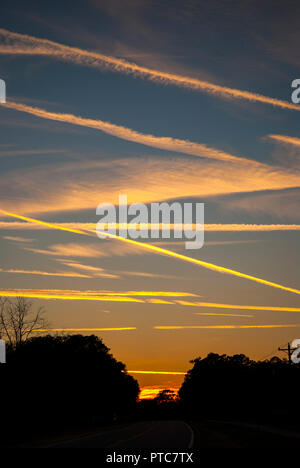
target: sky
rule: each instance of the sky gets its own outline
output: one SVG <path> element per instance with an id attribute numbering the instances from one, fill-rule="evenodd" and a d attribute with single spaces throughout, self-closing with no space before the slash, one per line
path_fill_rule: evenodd
<path id="1" fill-rule="evenodd" d="M 300 139 L 299 129 L 300 105 L 291 101 L 291 82 L 299 77 L 299 2 L 266 0 L 227 1 L 97 0 L 54 2 L 12 1 L 2 5 L 0 25 L 0 78 L 6 82 L 6 103 L 0 105 L 0 250 L 0 296 L 13 297 L 23 295 L 31 300 L 34 308 L 44 307 L 52 332 L 97 334 L 138 380 L 145 396 L 163 388 L 178 388 L 193 359 L 211 352 L 231 354 L 243 353 L 256 360 L 277 354 L 277 347 L 300 337 L 299 263 Z M 184 241 L 176 239 L 141 239 L 131 243 L 118 238 L 99 239 L 96 234 L 98 203 L 117 203 L 120 194 L 127 194 L 128 203 L 177 202 L 204 203 L 205 239 L 202 249 L 186 250 Z"/>

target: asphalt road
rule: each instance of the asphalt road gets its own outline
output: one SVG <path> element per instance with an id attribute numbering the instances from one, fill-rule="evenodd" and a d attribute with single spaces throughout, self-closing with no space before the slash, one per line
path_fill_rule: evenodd
<path id="1" fill-rule="evenodd" d="M 286 448 L 299 447 L 300 433 L 282 428 L 234 422 L 216 421 L 192 421 L 188 424 L 182 421 L 172 421 L 146 421 L 134 423 L 124 426 L 117 426 L 109 429 L 107 428 L 95 433 L 49 444 L 42 446 L 46 448 L 79 448 L 134 449 L 152 449 L 156 451 L 170 449 L 176 449 L 180 451 L 186 449 L 219 448 L 251 448 L 256 447 L 267 448 Z"/>
<path id="2" fill-rule="evenodd" d="M 108 430 L 87 436 L 50 445 L 45 448 L 113 448 L 164 449 L 168 448 L 181 449 L 187 449 L 192 447 L 194 435 L 193 431 L 189 425 L 182 421 L 148 421 L 135 423 L 125 427 Z"/>

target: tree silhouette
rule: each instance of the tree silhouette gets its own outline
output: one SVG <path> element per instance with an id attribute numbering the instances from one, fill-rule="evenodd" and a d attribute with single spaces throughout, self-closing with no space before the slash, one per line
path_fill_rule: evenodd
<path id="1" fill-rule="evenodd" d="M 172 390 L 168 389 L 164 389 L 163 391 L 162 389 L 154 399 L 158 404 L 163 404 L 167 403 L 174 402 L 176 398 L 176 392 L 175 392 Z"/>
<path id="2" fill-rule="evenodd" d="M 32 303 L 23 297 L 17 297 L 14 303 L 7 299 L 0 298 L 0 336 L 7 339 L 8 343 L 14 348 L 20 346 L 22 342 L 26 340 L 35 332 L 39 330 L 43 331 L 47 327 L 49 326 L 47 321 L 43 316 L 44 312 L 43 308 L 39 308 L 36 313 L 32 313 Z"/>
<path id="3" fill-rule="evenodd" d="M 15 348 L 9 347 L 7 354 L 7 365 L 0 365 L 0 382 L 2 393 L 2 401 L 6 401 L 1 410 L 2 423 L 6 426 L 6 435 L 13 439 L 24 437 L 24 434 L 43 433 L 43 431 L 57 431 L 62 428 L 77 427 L 89 424 L 101 424 L 122 418 L 133 417 L 139 392 L 138 382 L 134 378 L 127 374 L 125 364 L 115 359 L 101 339 L 94 335 L 88 336 L 77 335 L 57 336 L 46 335 L 34 337 L 28 339 Z"/>
<path id="4" fill-rule="evenodd" d="M 192 361 L 193 368 L 188 371 L 179 392 L 180 404 L 189 415 L 200 417 L 239 419 L 265 418 L 267 420 L 280 416 L 290 418 L 299 412 L 299 407 L 291 396 L 300 385 L 300 365 L 289 365 L 287 361 L 276 358 L 264 361 L 253 361 L 243 354 L 229 356 L 210 353 L 205 359 L 197 358 Z"/>

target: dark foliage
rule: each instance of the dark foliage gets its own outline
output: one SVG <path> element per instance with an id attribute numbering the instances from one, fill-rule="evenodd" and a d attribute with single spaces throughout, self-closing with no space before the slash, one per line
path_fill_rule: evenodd
<path id="1" fill-rule="evenodd" d="M 210 418 L 242 419 L 262 421 L 286 420 L 290 421 L 300 416 L 298 400 L 298 394 L 300 386 L 300 365 L 290 364 L 286 361 L 275 357 L 268 361 L 256 362 L 251 360 L 243 354 L 231 356 L 209 353 L 205 359 L 198 358 L 192 361 L 193 368 L 189 370 L 179 391 L 179 401 L 186 414 L 191 417 Z"/>
<path id="2" fill-rule="evenodd" d="M 114 359 L 109 350 L 98 337 L 94 336 L 70 335 L 72 336 L 48 336 L 31 338 L 23 343 L 16 349 L 9 348 L 7 355 L 7 364 L 0 365 L 1 399 L 1 414 L 2 426 L 6 428 L 6 438 L 16 440 L 25 434 L 35 434 L 65 427 L 74 427 L 86 424 L 100 424 L 111 421 L 117 416 L 119 418 L 134 411 L 139 391 L 138 382 L 126 373 L 124 364 Z"/>
<path id="3" fill-rule="evenodd" d="M 165 389 L 160 391 L 156 397 L 152 399 L 145 399 L 140 401 L 138 405 L 138 410 L 137 414 L 140 419 L 147 420 L 182 419 L 184 415 L 182 414 L 181 409 L 178 403 L 177 397 L 175 392 L 169 389 Z"/>

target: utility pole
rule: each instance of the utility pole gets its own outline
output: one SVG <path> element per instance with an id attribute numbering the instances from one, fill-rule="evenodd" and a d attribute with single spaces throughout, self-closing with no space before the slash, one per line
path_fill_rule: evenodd
<path id="1" fill-rule="evenodd" d="M 280 351 L 287 352 L 288 356 L 288 361 L 290 365 L 292 361 L 291 360 L 292 351 L 290 343 L 288 343 L 287 348 L 280 348 L 279 346 L 278 351 Z"/>

